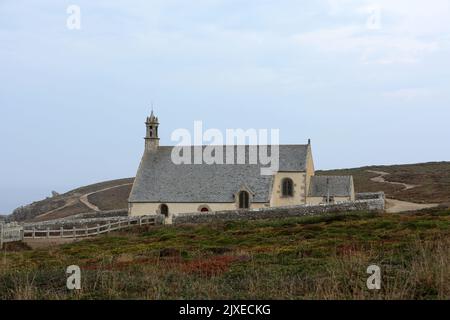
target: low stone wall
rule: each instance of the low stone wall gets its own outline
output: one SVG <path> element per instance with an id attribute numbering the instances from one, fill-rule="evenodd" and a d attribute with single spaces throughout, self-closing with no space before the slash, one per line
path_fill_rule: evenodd
<path id="1" fill-rule="evenodd" d="M 305 216 L 312 216 L 330 213 L 336 213 L 354 211 L 370 211 L 383 212 L 385 208 L 385 203 L 384 199 L 361 200 L 353 202 L 345 202 L 337 204 L 327 205 L 309 205 L 273 208 L 267 208 L 251 210 L 235 210 L 211 212 L 180 213 L 172 215 L 172 224 L 207 223 L 220 221 L 243 220 L 296 217 Z"/>
<path id="2" fill-rule="evenodd" d="M 70 217 L 73 219 L 96 218 L 116 217 L 120 216 L 124 217 L 128 216 L 128 209 L 118 209 L 116 210 L 112 210 L 96 212 L 91 212 L 82 214 L 78 214 Z"/>
<path id="3" fill-rule="evenodd" d="M 385 200 L 385 193 L 381 191 L 382 192 L 374 192 L 356 193 L 355 195 L 355 199 L 358 200 L 373 200 L 380 199 Z"/>

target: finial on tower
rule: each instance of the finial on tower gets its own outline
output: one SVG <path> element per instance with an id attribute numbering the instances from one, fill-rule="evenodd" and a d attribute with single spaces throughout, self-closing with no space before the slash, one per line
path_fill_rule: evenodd
<path id="1" fill-rule="evenodd" d="M 151 103 L 151 116 L 150 114 L 151 118 L 154 114 L 154 104 L 152 100 Z"/>
<path id="2" fill-rule="evenodd" d="M 311 145 L 311 139 L 308 139 L 308 145 Z"/>

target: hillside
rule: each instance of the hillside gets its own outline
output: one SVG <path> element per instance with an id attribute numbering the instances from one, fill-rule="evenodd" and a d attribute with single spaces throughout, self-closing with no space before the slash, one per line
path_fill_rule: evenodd
<path id="1" fill-rule="evenodd" d="M 372 166 L 353 169 L 347 169 L 323 171 L 316 172 L 316 174 L 345 175 L 353 175 L 356 192 L 366 192 L 384 191 L 388 198 L 419 203 L 450 203 L 450 162 L 433 162 L 419 164 L 382 166 Z M 389 173 L 383 177 L 387 182 L 375 182 L 376 178 L 379 177 L 381 172 Z"/>
<path id="2" fill-rule="evenodd" d="M 360 168 L 324 171 L 317 171 L 318 176 L 322 174 L 340 175 L 354 175 L 356 192 L 384 191 L 388 198 L 419 203 L 450 203 L 450 162 L 436 162 L 419 164 L 387 166 L 373 166 Z M 133 182 L 133 178 L 128 178 L 103 182 L 79 188 L 58 196 L 39 201 L 18 209 L 13 214 L 13 219 L 18 220 L 39 221 L 59 218 L 81 213 L 92 212 L 103 210 L 127 209 L 127 201 Z M 372 180 L 381 175 L 372 171 L 389 173 L 383 177 L 388 182 L 377 182 Z"/>
<path id="3" fill-rule="evenodd" d="M 75 189 L 63 194 L 32 203 L 16 209 L 12 214 L 11 219 L 19 221 L 40 221 L 61 218 L 77 214 L 100 211 L 101 210 L 126 209 L 128 205 L 127 199 L 130 192 L 134 178 L 121 179 L 102 182 Z"/>
<path id="4" fill-rule="evenodd" d="M 450 210 L 437 208 L 409 214 L 378 214 L 365 212 L 297 218 L 232 222 L 198 225 L 138 227 L 125 231 L 51 248 L 30 250 L 25 246 L 8 244 L 0 263 L 0 299 L 250 299 L 450 299 Z M 63 269 L 72 264 L 79 265 L 82 271 L 82 291 L 70 292 L 65 288 L 66 278 Z M 382 269 L 382 290 L 367 290 L 367 267 L 374 264 Z"/>

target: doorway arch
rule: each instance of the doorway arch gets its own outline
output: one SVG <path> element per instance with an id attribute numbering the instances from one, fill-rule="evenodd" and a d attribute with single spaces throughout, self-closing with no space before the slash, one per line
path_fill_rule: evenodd
<path id="1" fill-rule="evenodd" d="M 242 191 L 240 192 L 239 193 L 239 209 L 248 209 L 249 207 L 249 193 L 246 191 Z"/>
<path id="2" fill-rule="evenodd" d="M 165 215 L 163 216 L 168 217 L 169 213 L 169 209 L 167 205 L 165 204 L 161 204 L 159 210 L 160 208 L 159 212 L 160 210 L 160 214 Z"/>

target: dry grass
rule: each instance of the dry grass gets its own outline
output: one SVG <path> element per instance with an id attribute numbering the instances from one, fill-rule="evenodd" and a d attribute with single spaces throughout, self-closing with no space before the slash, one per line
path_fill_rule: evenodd
<path id="1" fill-rule="evenodd" d="M 450 299 L 450 210 L 434 209 L 405 215 L 389 214 L 356 213 L 304 218 L 233 222 L 205 225 L 191 225 L 171 227 L 144 227 L 52 248 L 36 250 L 12 247 L 3 253 L 0 263 L 0 299 L 252 299 Z M 82 290 L 76 293 L 65 290 L 65 268 L 73 263 L 82 268 Z M 373 291 L 366 289 L 366 268 L 372 264 L 380 265 L 382 272 L 382 291 Z"/>
<path id="2" fill-rule="evenodd" d="M 95 205 L 101 210 L 109 210 L 126 209 L 128 206 L 128 198 L 131 191 L 132 185 L 126 185 L 96 193 L 88 197 L 89 202 L 93 203 Z"/>

